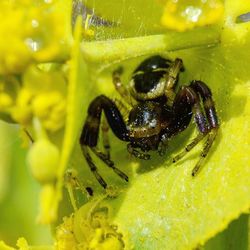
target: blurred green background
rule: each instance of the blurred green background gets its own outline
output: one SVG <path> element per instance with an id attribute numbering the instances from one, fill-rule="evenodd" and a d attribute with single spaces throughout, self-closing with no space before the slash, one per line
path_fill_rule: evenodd
<path id="1" fill-rule="evenodd" d="M 39 186 L 32 177 L 26 165 L 25 159 L 27 150 L 22 147 L 22 140 L 20 137 L 20 132 L 18 126 L 0 122 L 0 240 L 4 240 L 7 245 L 15 246 L 16 242 L 19 237 L 25 237 L 30 245 L 43 245 L 50 244 L 52 241 L 49 226 L 44 226 L 36 224 L 36 217 L 38 212 Z"/>

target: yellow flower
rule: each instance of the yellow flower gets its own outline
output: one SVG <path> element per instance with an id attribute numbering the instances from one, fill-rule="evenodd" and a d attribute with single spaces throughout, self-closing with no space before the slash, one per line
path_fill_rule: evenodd
<path id="1" fill-rule="evenodd" d="M 37 95 L 32 103 L 32 107 L 34 115 L 39 118 L 41 122 L 44 127 L 45 128 L 51 131 L 55 131 L 59 129 L 63 126 L 65 121 L 66 107 L 66 103 L 64 97 L 58 92 L 54 91 L 54 92 L 45 93 Z"/>
<path id="2" fill-rule="evenodd" d="M 67 54 L 68 35 L 64 34 L 67 30 L 64 11 L 54 7 L 57 2 L 49 3 L 49 1 L 41 1 L 40 4 L 34 4 L 32 0 L 21 1 L 17 1 L 0 1 L 0 17 L 1 21 L 0 26 L 0 37 L 3 38 L 0 43 L 0 74 L 20 73 L 32 62 L 39 62 L 50 61 L 55 59 L 59 60 L 65 58 L 65 54 Z"/>

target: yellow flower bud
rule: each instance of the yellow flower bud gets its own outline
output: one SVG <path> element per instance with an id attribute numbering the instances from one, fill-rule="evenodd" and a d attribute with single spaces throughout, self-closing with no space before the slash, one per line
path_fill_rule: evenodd
<path id="1" fill-rule="evenodd" d="M 48 140 L 44 139 L 41 139 L 34 143 L 28 153 L 27 160 L 32 173 L 35 179 L 41 183 L 53 182 L 56 178 L 57 169 L 59 162 L 59 151 L 57 147 Z"/>

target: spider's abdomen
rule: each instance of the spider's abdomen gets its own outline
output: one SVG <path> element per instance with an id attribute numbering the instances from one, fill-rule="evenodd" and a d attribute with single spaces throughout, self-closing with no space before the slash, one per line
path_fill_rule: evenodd
<path id="1" fill-rule="evenodd" d="M 165 81 L 164 77 L 166 73 L 172 62 L 162 57 L 157 55 L 149 58 L 145 60 L 137 67 L 133 73 L 132 78 L 130 83 L 130 87 L 131 93 L 134 98 L 138 100 L 151 100 L 155 99 L 159 97 L 164 93 Z"/>
<path id="2" fill-rule="evenodd" d="M 143 102 L 134 107 L 130 112 L 129 117 L 127 129 L 129 130 L 129 133 L 130 137 L 136 138 L 151 137 L 151 136 L 159 134 L 161 130 L 161 109 L 160 105 L 152 102 Z"/>

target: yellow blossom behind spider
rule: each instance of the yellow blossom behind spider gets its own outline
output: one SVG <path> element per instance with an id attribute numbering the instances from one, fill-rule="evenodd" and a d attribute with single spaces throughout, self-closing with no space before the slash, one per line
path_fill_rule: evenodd
<path id="1" fill-rule="evenodd" d="M 221 19 L 223 15 L 224 10 L 223 3 L 219 0 L 199 0 L 201 1 L 193 0 L 168 0 L 163 2 L 165 6 L 163 14 L 161 20 L 162 25 L 170 29 L 176 30 L 182 32 L 193 28 L 199 26 L 203 26 L 217 23 Z"/>
<path id="2" fill-rule="evenodd" d="M 31 0 L 25 0 L 17 1 L 0 1 L 0 7 L 1 11 L 0 16 L 1 21 L 0 26 L 0 37 L 3 38 L 0 43 L 0 74 L 20 73 L 24 70 L 26 66 L 33 62 L 39 62 L 50 61 L 55 59 L 59 60 L 65 56 L 67 44 L 65 32 L 67 30 L 64 22 L 65 18 L 63 18 L 64 13 L 61 11 L 54 11 L 54 1 L 43 1 L 39 0 L 35 2 Z"/>
<path id="3" fill-rule="evenodd" d="M 58 92 L 49 92 L 51 93 L 46 93 L 38 95 L 35 99 L 32 105 L 33 111 L 35 116 L 39 118 L 40 118 L 41 122 L 44 127 L 45 128 L 52 131 L 56 131 L 64 125 L 65 112 L 66 108 L 66 103 L 63 96 Z"/>
<path id="4" fill-rule="evenodd" d="M 38 118 L 45 129 L 52 131 L 55 131 L 63 127 L 65 122 L 66 108 L 66 82 L 62 73 L 56 70 L 47 72 L 39 69 L 35 66 L 32 66 L 27 69 L 22 78 L 21 83 L 21 87 L 17 94 L 12 97 L 10 93 L 7 91 L 6 86 L 10 86 L 15 83 L 2 83 L 2 91 L 0 90 L 0 97 L 1 111 L 9 112 L 13 120 L 24 126 L 30 125 L 34 117 Z"/>

